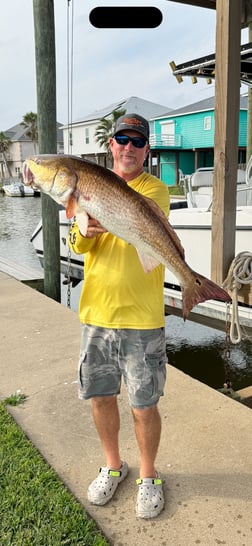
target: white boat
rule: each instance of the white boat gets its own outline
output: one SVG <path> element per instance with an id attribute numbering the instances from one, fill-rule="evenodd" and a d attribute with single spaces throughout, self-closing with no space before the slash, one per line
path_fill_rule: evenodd
<path id="1" fill-rule="evenodd" d="M 79 282 L 83 280 L 83 255 L 78 255 L 72 252 L 71 251 L 69 255 L 69 249 L 67 242 L 69 231 L 72 222 L 68 220 L 66 216 L 65 209 L 61 209 L 59 212 L 60 238 L 60 265 L 61 273 L 67 276 L 70 275 L 72 281 L 75 285 Z M 43 244 L 42 221 L 40 221 L 34 231 L 32 235 L 31 240 L 35 249 L 41 265 L 43 268 L 44 257 Z M 70 263 L 68 262 L 70 257 Z"/>
<path id="2" fill-rule="evenodd" d="M 169 221 L 175 230 L 185 250 L 185 258 L 190 267 L 205 276 L 211 279 L 211 243 L 212 211 L 205 208 L 184 208 L 170 211 Z M 238 206 L 236 214 L 235 256 L 244 256 L 249 254 L 248 273 L 250 276 L 250 284 L 243 285 L 243 290 L 238 292 L 238 306 L 239 320 L 240 324 L 251 331 L 252 327 L 252 206 Z M 211 317 L 213 318 L 213 322 L 218 321 L 225 323 L 226 317 L 226 305 L 212 300 L 198 305 L 193 309 L 192 313 L 198 316 L 198 321 L 204 323 L 205 319 Z M 166 305 L 173 308 L 181 309 L 181 294 L 177 279 L 173 274 L 166 270 L 165 283 L 165 297 Z"/>
<path id="3" fill-rule="evenodd" d="M 31 187 L 27 186 L 26 186 L 21 182 L 13 182 L 15 183 L 5 184 L 2 187 L 4 193 L 8 196 L 15 197 L 19 197 L 34 196 L 34 191 Z"/>
<path id="4" fill-rule="evenodd" d="M 212 213 L 211 209 L 213 192 L 213 167 L 199 169 L 185 180 L 187 203 L 187 207 L 182 210 L 174 207 L 170 211 L 169 220 L 178 235 L 185 250 L 186 261 L 195 270 L 211 279 L 211 252 L 212 236 L 211 232 L 212 220 Z M 232 292 L 233 302 L 233 317 L 237 313 L 236 325 L 232 321 L 233 328 L 239 328 L 239 322 L 252 332 L 252 155 L 245 170 L 237 169 L 237 201 L 235 251 L 236 261 L 230 264 L 231 270 L 239 264 L 239 268 L 244 267 L 245 262 L 247 268 L 245 278 L 248 284 L 243 284 Z M 219 302 L 209 301 L 196 306 L 191 313 L 201 323 L 207 318 L 212 316 L 214 322 L 220 321 L 225 324 L 226 316 L 226 305 Z M 165 282 L 165 301 L 167 306 L 175 312 L 181 309 L 181 294 L 177 279 L 167 271 Z M 241 332 L 232 333 L 233 340 L 239 341 L 241 337 Z"/>
<path id="5" fill-rule="evenodd" d="M 183 208 L 171 210 L 169 219 L 180 239 L 185 250 L 187 263 L 194 269 L 210 279 L 211 271 L 211 234 L 212 212 L 205 209 Z M 77 255 L 69 251 L 67 241 L 71 223 L 66 218 L 65 209 L 59 211 L 60 225 L 60 252 L 61 272 L 70 278 L 74 286 L 83 280 L 83 255 Z M 190 315 L 191 319 L 216 328 L 225 329 L 226 313 L 226 304 L 212 300 L 196 306 Z M 252 206 L 246 206 L 237 208 L 236 225 L 236 254 L 246 251 L 252 252 Z M 167 312 L 181 316 L 182 298 L 180 287 L 177 278 L 166 268 L 164 288 L 164 299 Z M 245 303 L 239 301 L 239 323 L 252 333 L 252 297 Z M 31 239 L 42 267 L 44 256 L 43 251 L 42 222 L 40 222 L 34 232 Z M 237 337 L 235 332 L 233 338 Z"/>
<path id="6" fill-rule="evenodd" d="M 204 208 L 184 208 L 186 209 L 170 210 L 169 220 L 176 232 L 185 250 L 185 254 L 186 260 L 193 269 L 198 271 L 205 276 L 210 277 L 211 265 L 211 243 L 212 211 Z M 238 207 L 236 213 L 236 232 L 235 255 L 244 251 L 248 251 L 252 252 L 252 206 L 245 206 L 243 207 Z M 175 278 L 172 277 L 172 282 L 175 282 Z"/>
<path id="7" fill-rule="evenodd" d="M 212 166 L 208 168 L 200 168 L 194 172 L 191 176 L 187 176 L 185 180 L 187 199 L 187 204 L 189 208 L 206 208 L 211 207 L 213 194 L 213 181 L 214 171 Z M 252 206 L 252 179 L 249 172 L 252 170 L 252 160 L 251 158 L 246 171 L 238 168 L 237 175 L 237 206 Z"/>

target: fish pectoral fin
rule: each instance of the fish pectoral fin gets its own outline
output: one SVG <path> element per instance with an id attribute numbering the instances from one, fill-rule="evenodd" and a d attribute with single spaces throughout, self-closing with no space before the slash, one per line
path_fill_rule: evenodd
<path id="1" fill-rule="evenodd" d="M 88 214 L 84 211 L 83 210 L 80 212 L 76 212 L 75 218 L 76 216 L 76 222 L 79 228 L 80 233 L 84 236 L 86 236 L 88 227 L 88 218 L 89 220 Z"/>
<path id="2" fill-rule="evenodd" d="M 160 265 L 160 261 L 159 261 L 155 258 L 152 256 L 147 254 L 143 254 L 142 252 L 137 250 L 138 256 L 142 266 L 145 273 L 149 273 L 159 265 Z"/>
<path id="3" fill-rule="evenodd" d="M 76 215 L 75 214 L 77 205 L 77 201 L 75 197 L 71 195 L 70 196 L 66 205 L 66 215 L 69 220 L 71 218 Z"/>

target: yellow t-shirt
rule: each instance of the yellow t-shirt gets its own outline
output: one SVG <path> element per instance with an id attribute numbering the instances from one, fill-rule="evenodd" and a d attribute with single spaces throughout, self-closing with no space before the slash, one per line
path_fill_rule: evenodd
<path id="1" fill-rule="evenodd" d="M 82 323 L 109 328 L 152 329 L 164 326 L 164 300 L 163 296 L 164 266 L 159 264 L 151 273 L 145 274 L 135 248 L 121 239 L 108 232 L 91 239 L 83 237 L 80 233 L 76 222 L 71 229 L 68 242 L 71 249 L 78 254 L 85 254 L 84 263 L 84 281 L 79 304 L 79 316 Z M 128 183 L 131 188 L 156 202 L 167 216 L 169 212 L 169 194 L 167 186 L 157 178 L 144 172 Z"/>

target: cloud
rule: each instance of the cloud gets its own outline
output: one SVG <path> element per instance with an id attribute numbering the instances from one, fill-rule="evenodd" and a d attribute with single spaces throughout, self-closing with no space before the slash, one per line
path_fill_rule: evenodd
<path id="1" fill-rule="evenodd" d="M 163 22 L 158 29 L 112 29 L 100 30 L 92 27 L 89 21 L 89 11 L 98 4 L 92 0 L 78 1 L 54 0 L 55 16 L 57 87 L 57 119 L 63 123 L 67 122 L 68 87 L 67 60 L 67 22 L 73 8 L 74 19 L 73 50 L 73 121 L 93 111 L 116 101 L 133 95 L 174 108 L 200 100 L 214 94 L 214 86 L 208 87 L 205 81 L 200 81 L 196 86 L 192 84 L 190 78 L 184 78 L 183 84 L 178 84 L 169 67 L 169 62 L 173 60 L 178 64 L 197 57 L 213 53 L 215 46 L 215 11 L 189 6 L 166 0 L 144 1 L 138 0 L 137 5 L 156 5 L 163 12 Z M 1 82 L 0 130 L 4 130 L 21 121 L 24 114 L 29 111 L 36 111 L 36 84 L 33 10 L 32 1 L 12 0 L 1 5 L 0 34 L 0 60 Z M 123 1 L 110 0 L 109 5 L 125 5 Z M 107 0 L 100 0 L 99 5 L 108 5 Z"/>

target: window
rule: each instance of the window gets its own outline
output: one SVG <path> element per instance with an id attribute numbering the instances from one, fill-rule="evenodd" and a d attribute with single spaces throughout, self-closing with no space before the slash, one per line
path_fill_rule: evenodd
<path id="1" fill-rule="evenodd" d="M 211 130 L 211 118 L 210 116 L 206 116 L 205 118 L 204 116 L 204 130 Z"/>
<path id="2" fill-rule="evenodd" d="M 89 128 L 85 128 L 85 143 L 88 144 L 89 144 Z"/>
<path id="3" fill-rule="evenodd" d="M 163 146 L 174 146 L 175 134 L 175 124 L 173 120 L 170 121 L 160 122 L 161 128 L 161 142 Z"/>

